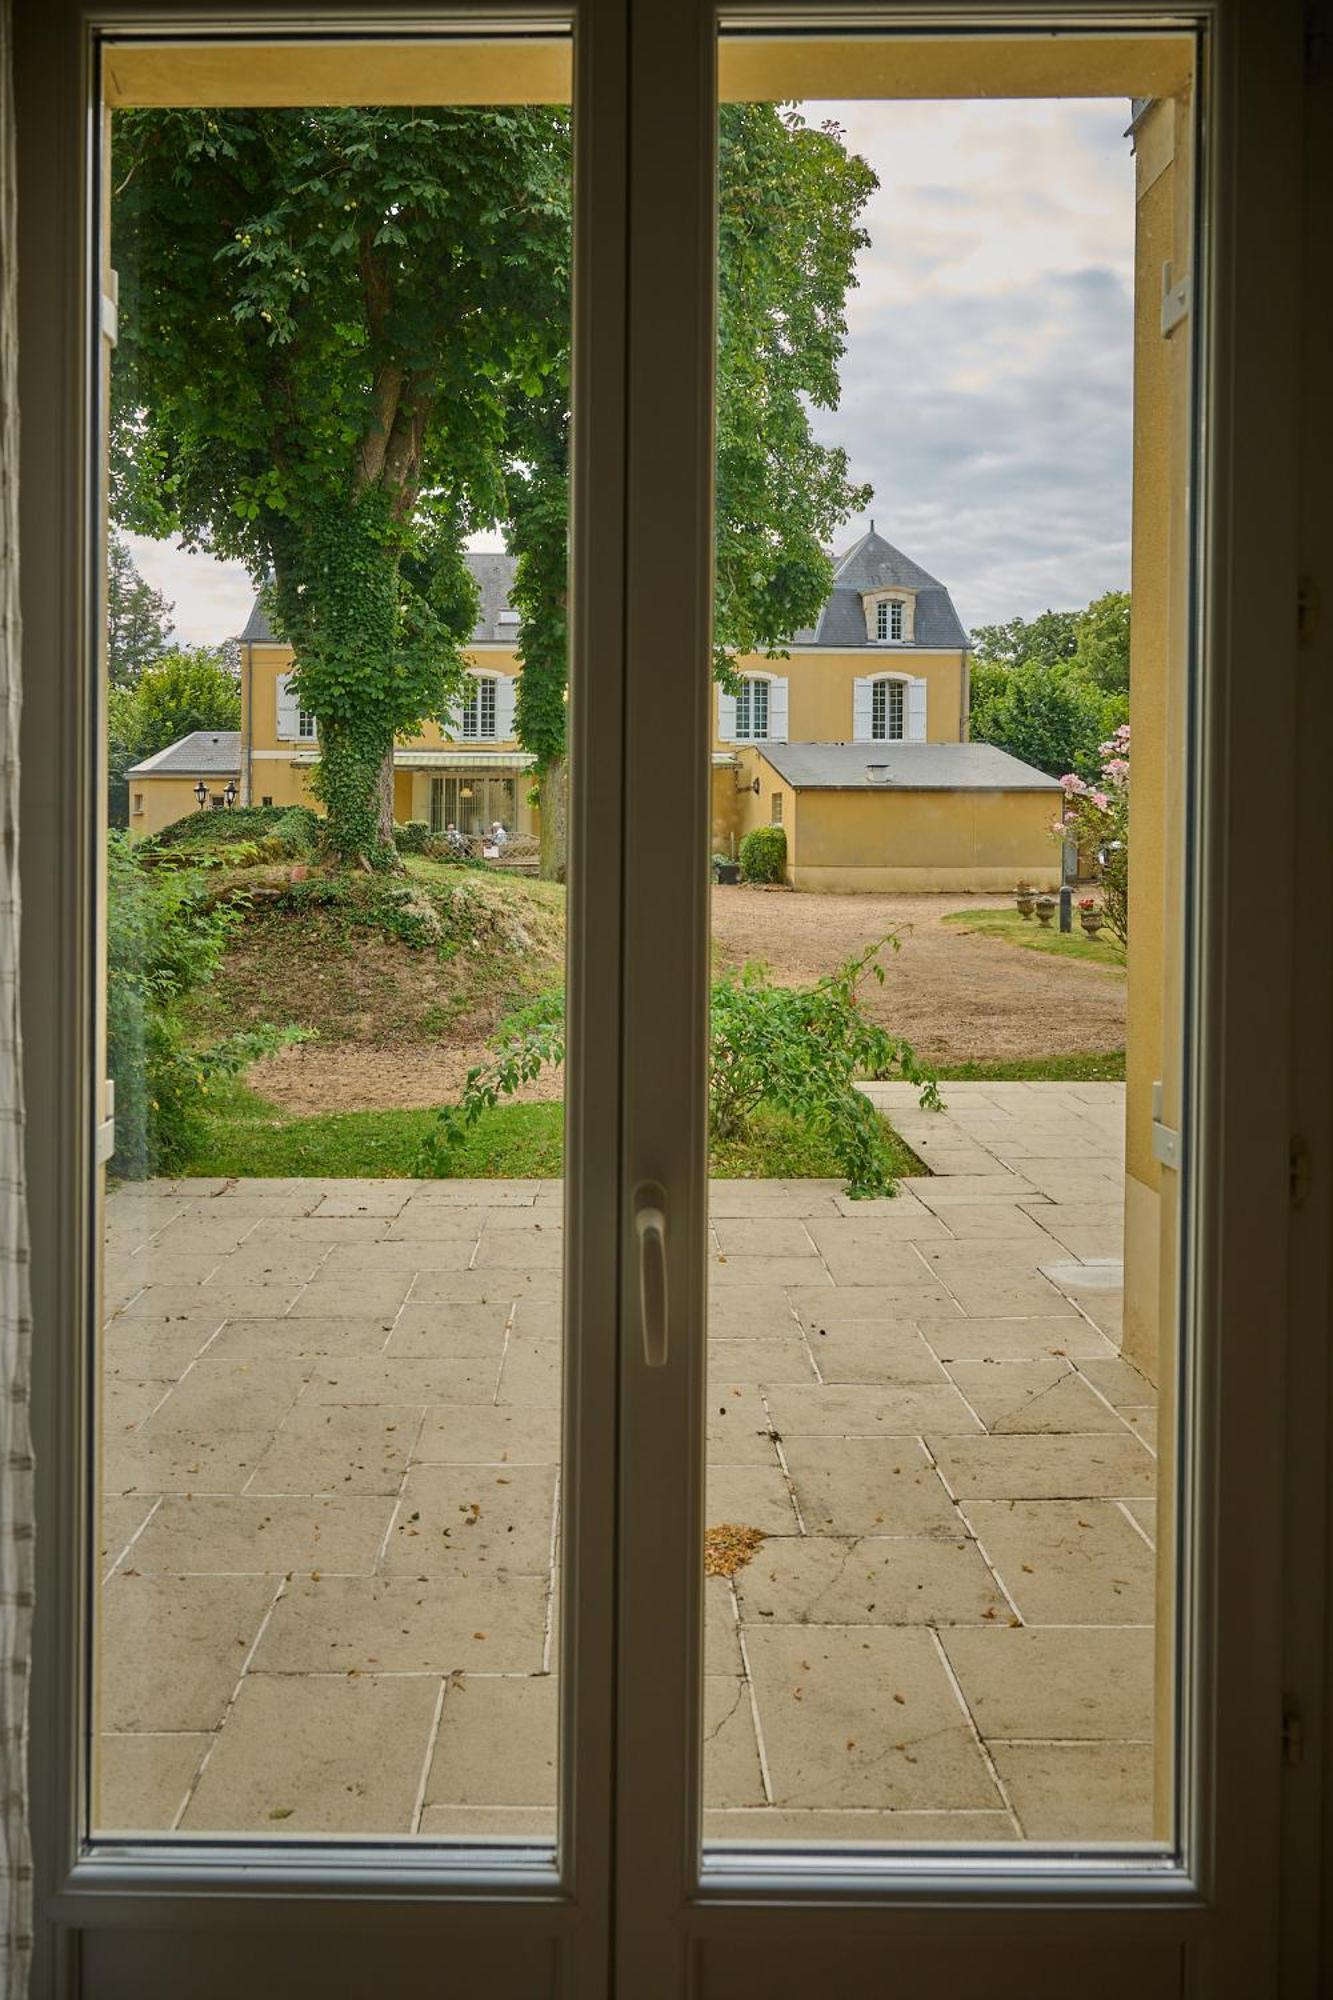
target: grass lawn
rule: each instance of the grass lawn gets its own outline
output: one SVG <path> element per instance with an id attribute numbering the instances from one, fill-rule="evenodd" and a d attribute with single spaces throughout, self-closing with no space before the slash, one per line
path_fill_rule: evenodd
<path id="1" fill-rule="evenodd" d="M 940 1068 L 937 1073 L 942 1084 L 951 1081 L 1038 1081 L 1061 1082 L 1106 1081 L 1125 1081 L 1125 1051 L 1121 1049 L 1100 1053 L 1072 1053 L 1044 1059 L 1017 1059 L 988 1062 L 970 1062 Z"/>
<path id="2" fill-rule="evenodd" d="M 1107 932 L 1091 940 L 1083 931 L 1076 912 L 1071 933 L 1063 934 L 1057 930 L 1058 914 L 1054 916 L 1050 928 L 1043 927 L 1034 916 L 1025 920 L 1017 910 L 991 909 L 946 914 L 940 921 L 965 932 L 995 938 L 1014 945 L 1076 959 L 1122 971 L 1125 966 L 1125 951 Z"/>
<path id="3" fill-rule="evenodd" d="M 360 1111 L 290 1118 L 243 1086 L 235 1084 L 215 1097 L 209 1141 L 189 1171 L 195 1175 L 243 1178 L 296 1177 L 416 1177 L 419 1146 L 435 1123 L 432 1110 Z M 483 1114 L 453 1152 L 453 1178 L 554 1178 L 563 1171 L 563 1105 L 558 1102 L 505 1105 Z M 720 1178 L 841 1178 L 838 1164 L 826 1146 L 793 1119 L 760 1113 L 746 1139 L 717 1149 L 711 1163 L 711 1173 Z M 928 1171 L 896 1134 L 890 1131 L 892 1172 L 912 1175 Z"/>

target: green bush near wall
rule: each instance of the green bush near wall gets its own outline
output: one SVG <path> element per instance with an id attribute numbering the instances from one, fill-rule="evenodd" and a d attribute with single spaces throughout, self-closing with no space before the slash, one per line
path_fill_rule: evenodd
<path id="1" fill-rule="evenodd" d="M 755 829 L 743 837 L 738 848 L 742 877 L 746 882 L 777 883 L 784 879 L 787 854 L 786 830 L 779 826 L 768 826 Z"/>

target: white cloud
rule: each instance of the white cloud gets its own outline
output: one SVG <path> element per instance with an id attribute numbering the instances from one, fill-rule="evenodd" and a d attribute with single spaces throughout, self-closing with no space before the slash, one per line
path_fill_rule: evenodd
<path id="1" fill-rule="evenodd" d="M 1081 602 L 1128 581 L 1132 418 L 1133 167 L 1127 140 L 1128 106 L 1116 100 L 1088 102 L 851 103 L 806 105 L 809 119 L 835 118 L 881 179 L 863 220 L 871 237 L 848 308 L 849 337 L 840 410 L 813 413 L 818 436 L 848 449 L 854 474 L 876 487 L 870 513 L 881 531 L 949 585 L 965 623 L 974 624 Z M 859 519 L 844 532 L 849 543 L 866 523 Z"/>

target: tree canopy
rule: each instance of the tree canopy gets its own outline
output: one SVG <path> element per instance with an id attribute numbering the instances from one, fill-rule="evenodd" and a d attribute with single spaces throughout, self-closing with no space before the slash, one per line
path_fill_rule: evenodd
<path id="1" fill-rule="evenodd" d="M 1030 622 L 1017 617 L 1006 624 L 975 628 L 977 651 L 972 670 L 970 714 L 972 739 L 992 743 L 1055 777 L 1073 773 L 1091 783 L 1101 768 L 1100 747 L 1128 718 L 1130 603 L 1128 592 L 1108 592 L 1080 612 L 1046 612 Z"/>
<path id="2" fill-rule="evenodd" d="M 506 418 L 512 391 L 536 396 L 567 360 L 569 114 L 538 108 L 445 109 L 136 111 L 116 117 L 113 252 L 121 278 L 122 336 L 113 373 L 113 498 L 122 523 L 242 562 L 269 582 L 269 614 L 296 651 L 299 697 L 321 720 L 320 786 L 334 849 L 348 860 L 392 857 L 392 738 L 443 712 L 462 681 L 461 644 L 473 625 L 476 597 L 462 556 L 468 533 L 500 515 Z"/>
<path id="3" fill-rule="evenodd" d="M 299 697 L 320 719 L 319 785 L 336 849 L 348 859 L 391 853 L 391 741 L 446 710 L 458 689 L 476 602 L 463 558 L 468 533 L 503 520 L 518 564 L 514 598 L 523 615 L 518 730 L 543 771 L 560 761 L 565 745 L 570 179 L 569 115 L 561 109 L 139 111 L 117 116 L 113 252 L 121 274 L 122 340 L 114 372 L 113 494 L 125 524 L 243 561 L 268 583 L 270 616 L 296 650 Z M 828 541 L 870 494 L 851 482 L 845 453 L 814 441 L 810 409 L 835 407 L 862 211 L 876 180 L 833 125 L 810 126 L 791 108 L 731 104 L 722 109 L 715 668 L 725 678 L 736 653 L 774 650 L 814 617 L 832 585 Z"/>
<path id="4" fill-rule="evenodd" d="M 108 541 L 107 616 L 108 676 L 113 687 L 133 681 L 147 664 L 165 652 L 169 644 L 174 606 L 141 576 L 122 537 L 113 532 Z"/>
<path id="5" fill-rule="evenodd" d="M 789 106 L 732 103 L 720 111 L 718 360 L 713 671 L 725 682 L 737 655 L 778 652 L 800 627 L 813 622 L 833 585 L 829 546 L 847 517 L 868 503 L 870 488 L 852 483 L 845 452 L 816 442 L 809 412 L 838 406 L 838 368 L 846 344 L 845 298 L 855 283 L 855 258 L 869 240 L 858 219 L 877 182 L 867 162 L 847 151 L 841 130 L 831 122 L 811 127 Z M 560 377 L 554 375 L 544 396 L 512 405 L 509 442 L 508 537 L 517 562 L 513 599 L 522 616 L 517 728 L 541 775 L 543 853 L 549 873 L 560 867 L 568 663 L 566 613 L 569 412 Z"/>

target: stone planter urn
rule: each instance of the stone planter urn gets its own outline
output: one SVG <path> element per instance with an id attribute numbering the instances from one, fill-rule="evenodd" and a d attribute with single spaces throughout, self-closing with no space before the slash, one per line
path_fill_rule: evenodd
<path id="1" fill-rule="evenodd" d="M 1035 908 L 1037 918 L 1042 927 L 1049 928 L 1056 908 L 1056 900 L 1047 894 L 1036 899 Z"/>
<path id="2" fill-rule="evenodd" d="M 720 885 L 735 886 L 740 882 L 740 867 L 738 862 L 729 861 L 716 864 L 716 880 Z"/>
<path id="3" fill-rule="evenodd" d="M 1103 920 L 1100 908 L 1080 909 L 1079 915 L 1083 930 L 1087 937 L 1094 940 L 1100 935 Z"/>
<path id="4" fill-rule="evenodd" d="M 1033 914 L 1035 901 L 1033 889 L 1025 884 L 1019 884 L 1015 894 L 1015 899 L 1018 912 L 1023 919 L 1030 920 Z"/>

